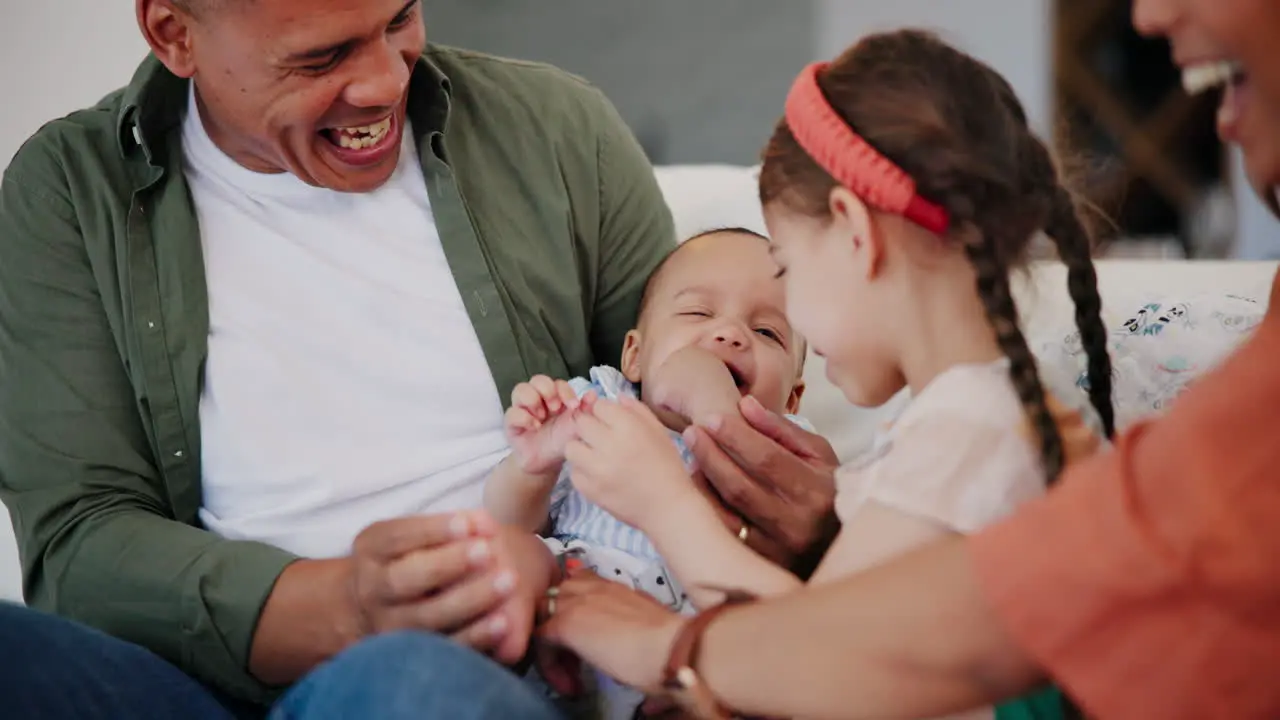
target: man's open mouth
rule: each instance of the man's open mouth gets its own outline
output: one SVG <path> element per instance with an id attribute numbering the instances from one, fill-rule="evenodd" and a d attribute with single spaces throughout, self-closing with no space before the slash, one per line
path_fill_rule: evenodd
<path id="1" fill-rule="evenodd" d="M 358 150 L 377 146 L 385 139 L 393 124 L 393 116 L 389 116 L 374 124 L 363 126 L 327 128 L 320 132 L 333 144 L 345 149 Z"/>

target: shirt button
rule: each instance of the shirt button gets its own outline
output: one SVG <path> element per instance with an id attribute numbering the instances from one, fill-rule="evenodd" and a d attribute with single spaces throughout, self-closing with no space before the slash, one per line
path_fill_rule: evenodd
<path id="1" fill-rule="evenodd" d="M 149 321 L 148 320 L 147 325 L 149 329 L 154 329 L 155 325 L 154 321 Z"/>

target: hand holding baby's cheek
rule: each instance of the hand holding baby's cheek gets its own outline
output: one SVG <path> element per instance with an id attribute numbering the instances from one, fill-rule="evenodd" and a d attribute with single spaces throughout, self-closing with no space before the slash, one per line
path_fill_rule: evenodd
<path id="1" fill-rule="evenodd" d="M 588 498 L 628 524 L 643 530 L 651 513 L 670 503 L 679 492 L 695 490 L 689 480 L 689 475 L 667 429 L 659 422 L 650 409 L 634 399 L 626 398 L 621 402 L 596 402 L 591 413 L 582 413 L 577 420 L 579 440 L 569 443 L 565 453 L 572 469 L 572 480 L 576 488 Z"/>

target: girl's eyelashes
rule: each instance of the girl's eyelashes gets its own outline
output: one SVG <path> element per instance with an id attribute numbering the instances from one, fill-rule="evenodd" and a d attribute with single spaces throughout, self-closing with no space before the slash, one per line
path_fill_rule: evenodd
<path id="1" fill-rule="evenodd" d="M 786 272 L 786 268 L 780 265 L 778 269 L 773 276 L 775 280 L 783 277 Z"/>

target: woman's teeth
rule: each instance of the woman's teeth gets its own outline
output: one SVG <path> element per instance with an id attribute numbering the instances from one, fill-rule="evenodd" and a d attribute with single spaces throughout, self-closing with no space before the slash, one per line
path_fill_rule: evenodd
<path id="1" fill-rule="evenodd" d="M 1239 63 L 1228 60 L 1224 60 L 1192 65 L 1182 70 L 1182 84 L 1187 94 L 1193 96 L 1212 88 L 1229 84 L 1238 76 L 1243 75 L 1243 68 Z"/>
<path id="2" fill-rule="evenodd" d="M 391 127 L 393 118 L 389 117 L 377 123 L 367 126 L 332 128 L 332 140 L 341 147 L 349 149 L 361 149 L 375 146 L 383 140 Z"/>

